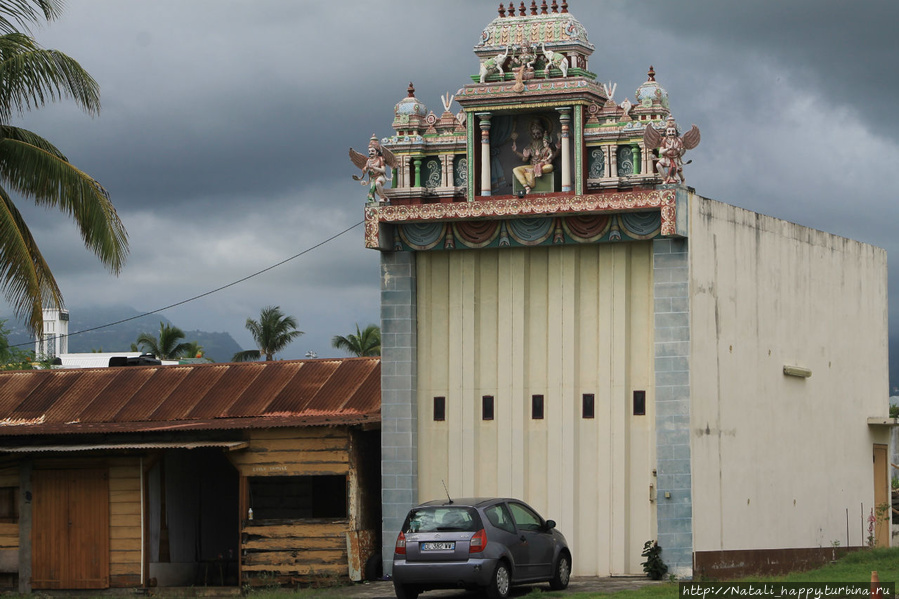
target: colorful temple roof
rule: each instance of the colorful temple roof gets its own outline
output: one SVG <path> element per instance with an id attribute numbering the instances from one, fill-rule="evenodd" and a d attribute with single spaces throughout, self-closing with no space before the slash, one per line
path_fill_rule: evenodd
<path id="1" fill-rule="evenodd" d="M 594 48 L 582 23 L 571 13 L 567 2 L 502 3 L 473 49 L 479 69 L 455 94 L 441 97 L 444 110 L 439 117 L 417 98 L 413 84 L 394 108 L 393 135 L 371 141 L 368 157 L 351 149 L 350 156 L 363 175 L 354 177 L 370 187 L 366 212 L 366 245 L 380 250 L 416 250 L 466 248 L 471 227 L 464 222 L 499 220 L 495 232 L 471 243 L 480 247 L 538 243 L 603 242 L 682 234 L 686 224 L 677 218 L 678 188 L 686 191 L 682 155 L 699 143 L 699 131 L 695 127 L 682 137 L 669 109 L 669 97 L 650 66 L 647 79 L 637 87 L 633 100 L 615 101 L 616 83 L 601 83 L 587 65 Z M 518 218 L 539 218 L 536 229 L 554 232 L 530 238 L 519 234 Z M 602 234 L 580 235 L 573 217 L 588 218 Z M 462 110 L 451 111 L 455 102 Z"/>

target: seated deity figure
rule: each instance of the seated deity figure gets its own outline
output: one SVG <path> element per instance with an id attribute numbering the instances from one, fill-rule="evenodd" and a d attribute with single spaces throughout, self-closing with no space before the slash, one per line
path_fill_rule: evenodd
<path id="1" fill-rule="evenodd" d="M 553 163 L 559 152 L 559 148 L 551 142 L 551 136 L 543 119 L 534 118 L 529 125 L 529 130 L 532 138 L 529 145 L 519 152 L 516 144 L 517 134 L 512 134 L 512 152 L 527 164 L 513 168 L 513 174 L 524 188 L 525 193 L 529 193 L 536 184 L 538 178 L 545 174 L 553 171 Z"/>

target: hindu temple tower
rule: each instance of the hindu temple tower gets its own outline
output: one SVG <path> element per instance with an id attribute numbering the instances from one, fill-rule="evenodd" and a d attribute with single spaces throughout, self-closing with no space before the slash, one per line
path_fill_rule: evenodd
<path id="1" fill-rule="evenodd" d="M 738 554 L 748 569 L 777 555 L 818 557 L 846 532 L 844 506 L 872 505 L 888 485 L 886 466 L 871 473 L 871 452 L 886 443 L 886 259 L 884 251 L 704 198 L 684 183 L 681 156 L 699 142 L 698 130 L 677 127 L 668 96 L 653 72 L 600 74 L 633 78 L 640 86 L 626 98 L 590 68 L 594 45 L 566 2 L 502 3 L 475 46 L 470 80 L 437 111 L 428 110 L 411 85 L 395 108 L 394 134 L 372 140 L 369 156 L 384 157 L 384 190 L 365 206 L 365 246 L 381 253 L 383 555 L 388 573 L 396 534 L 410 506 L 450 495 L 521 497 L 558 524 L 571 542 L 575 575 L 642 574 L 641 552 L 647 540 L 657 539 L 672 573 L 718 572 Z M 820 430 L 840 426 L 841 447 L 820 446 Z"/>

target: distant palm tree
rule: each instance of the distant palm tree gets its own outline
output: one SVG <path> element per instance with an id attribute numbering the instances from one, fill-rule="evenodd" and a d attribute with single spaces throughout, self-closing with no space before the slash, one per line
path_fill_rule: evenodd
<path id="1" fill-rule="evenodd" d="M 334 336 L 332 340 L 332 347 L 342 350 L 359 357 L 368 356 L 381 356 L 381 340 L 380 329 L 377 325 L 371 324 L 361 331 L 358 324 L 356 324 L 356 335 L 350 334 L 346 336 Z"/>
<path id="2" fill-rule="evenodd" d="M 149 333 L 141 333 L 137 339 L 137 344 L 141 346 L 141 350 L 154 355 L 157 359 L 164 360 L 172 360 L 180 358 L 188 348 L 190 344 L 179 341 L 185 338 L 185 334 L 180 328 L 160 322 L 160 329 L 158 338 Z"/>
<path id="3" fill-rule="evenodd" d="M 303 331 L 297 330 L 297 322 L 294 317 L 284 315 L 279 306 L 270 306 L 262 309 L 259 321 L 248 318 L 245 325 L 252 335 L 259 349 L 242 351 L 235 354 L 231 360 L 235 362 L 258 360 L 264 355 L 267 362 L 273 360 L 275 354 L 281 351 L 295 339 L 303 334 Z"/>
<path id="4" fill-rule="evenodd" d="M 213 360 L 205 356 L 205 351 L 198 341 L 193 341 L 185 344 L 186 346 L 182 355 L 187 358 L 200 358 L 212 362 Z"/>

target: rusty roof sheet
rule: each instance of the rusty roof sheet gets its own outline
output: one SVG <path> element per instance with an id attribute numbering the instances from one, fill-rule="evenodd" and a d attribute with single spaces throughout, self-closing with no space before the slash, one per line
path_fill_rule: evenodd
<path id="1" fill-rule="evenodd" d="M 0 372 L 0 436 L 38 434 L 234 429 L 369 423 L 380 421 L 380 358 L 347 358 L 243 363 L 143 366 L 85 369 Z"/>

